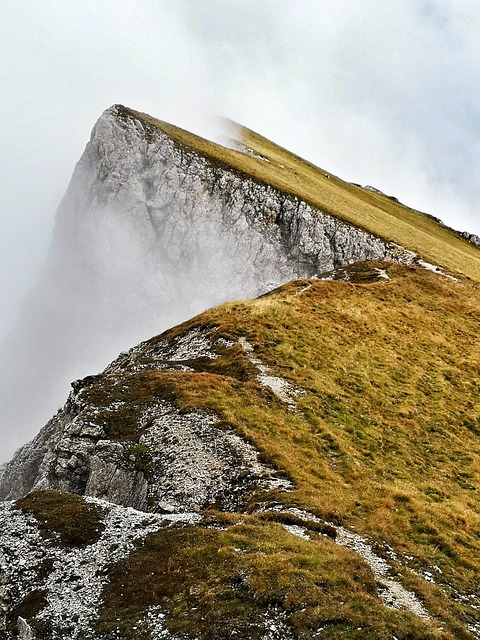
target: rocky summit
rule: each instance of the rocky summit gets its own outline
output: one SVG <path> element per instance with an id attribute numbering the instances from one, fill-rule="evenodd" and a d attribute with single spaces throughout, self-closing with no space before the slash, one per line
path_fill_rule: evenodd
<path id="1" fill-rule="evenodd" d="M 74 380 L 66 402 L 30 442 L 21 447 L 0 474 L 0 637 L 30 639 L 249 639 L 278 640 L 328 638 L 466 639 L 480 637 L 480 508 L 477 492 L 480 470 L 480 274 L 480 253 L 473 240 L 375 190 L 346 183 L 243 128 L 233 149 L 221 147 L 118 104 L 105 112 L 96 125 L 61 206 L 47 274 L 49 297 L 39 312 L 39 325 L 55 319 L 59 345 L 47 344 L 37 366 L 65 358 L 70 368 L 86 344 L 128 335 L 137 326 L 156 335 L 119 354 L 105 369 Z M 155 324 L 184 322 L 159 333 Z M 223 302 L 195 316 L 195 309 Z"/>
<path id="2" fill-rule="evenodd" d="M 3 418 L 16 429 L 25 424 L 25 439 L 38 428 L 38 416 L 49 417 L 63 401 L 70 380 L 90 373 L 93 367 L 103 368 L 120 350 L 222 301 L 256 296 L 290 279 L 310 276 L 353 261 L 397 256 L 398 246 L 331 215 L 295 195 L 280 190 L 202 152 L 198 147 L 181 144 L 159 126 L 123 107 L 116 106 L 105 111 L 96 124 L 57 213 L 57 221 L 46 271 L 30 300 L 28 311 L 4 351 L 10 375 L 0 392 L 3 407 L 10 409 Z M 18 396 L 18 385 L 30 387 L 28 402 Z"/>

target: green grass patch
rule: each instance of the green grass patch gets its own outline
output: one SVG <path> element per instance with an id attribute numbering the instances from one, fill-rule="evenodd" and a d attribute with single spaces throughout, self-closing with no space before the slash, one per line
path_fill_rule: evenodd
<path id="1" fill-rule="evenodd" d="M 395 636 L 404 639 L 451 638 L 449 634 L 435 631 L 431 625 L 406 612 L 396 612 L 384 607 L 376 596 L 376 584 L 368 567 L 353 553 L 336 545 L 327 538 L 318 536 L 310 542 L 291 535 L 279 524 L 259 522 L 257 518 L 245 516 L 224 530 L 195 527 L 175 527 L 162 530 L 148 537 L 144 544 L 111 569 L 103 594 L 103 602 L 98 631 L 109 634 L 116 632 L 126 639 L 148 637 L 148 632 L 138 635 L 145 608 L 158 606 L 166 615 L 165 624 L 171 633 L 182 637 L 204 639 L 248 638 L 253 640 L 262 638 L 269 625 L 267 613 L 280 618 L 292 631 L 295 638 L 313 638 L 318 628 L 325 627 L 329 638 L 367 638 L 377 639 Z"/>
<path id="2" fill-rule="evenodd" d="M 104 529 L 103 518 L 103 512 L 99 506 L 86 503 L 82 497 L 52 490 L 40 490 L 31 493 L 15 502 L 15 506 L 26 513 L 30 513 L 36 518 L 40 530 L 47 536 L 58 535 L 62 544 L 72 546 L 81 546 L 93 544 L 98 541 Z"/>

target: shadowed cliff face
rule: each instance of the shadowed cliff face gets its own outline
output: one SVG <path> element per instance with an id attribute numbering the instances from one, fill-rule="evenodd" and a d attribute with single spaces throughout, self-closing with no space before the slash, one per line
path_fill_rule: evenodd
<path id="1" fill-rule="evenodd" d="M 160 130 L 114 106 L 99 119 L 60 206 L 47 269 L 26 307 L 16 332 L 2 352 L 9 377 L 3 384 L 6 432 L 4 456 L 36 432 L 61 403 L 70 381 L 104 367 L 120 349 L 146 338 L 206 308 L 223 301 L 254 296 L 292 278 L 310 276 L 353 261 L 389 257 L 391 251 L 381 239 L 343 223 L 301 201 L 235 172 L 175 142 Z"/>

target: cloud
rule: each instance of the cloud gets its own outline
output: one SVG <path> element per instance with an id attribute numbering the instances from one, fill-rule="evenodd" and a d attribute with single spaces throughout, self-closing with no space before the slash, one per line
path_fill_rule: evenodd
<path id="1" fill-rule="evenodd" d="M 221 18 L 231 29 L 218 28 L 220 3 L 211 3 L 190 13 L 189 25 L 213 70 L 220 58 L 226 61 L 220 73 L 212 74 L 226 109 L 235 118 L 250 125 L 340 175 L 362 183 L 374 183 L 412 205 L 436 214 L 455 227 L 480 231 L 480 220 L 477 209 L 480 187 L 478 181 L 480 135 L 479 131 L 478 84 L 473 81 L 479 74 L 478 38 L 472 25 L 480 26 L 480 6 L 466 2 L 460 10 L 452 3 L 406 1 L 385 3 L 380 0 L 372 0 L 367 7 L 364 2 L 338 2 L 304 3 L 293 13 L 289 2 L 264 3 L 258 11 L 251 3 L 240 3 L 245 10 L 239 19 L 239 3 L 232 2 Z M 222 35 L 212 38 L 207 25 L 214 25 Z"/>

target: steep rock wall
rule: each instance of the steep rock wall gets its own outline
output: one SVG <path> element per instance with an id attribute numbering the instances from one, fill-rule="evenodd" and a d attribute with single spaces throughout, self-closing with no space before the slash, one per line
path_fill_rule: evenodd
<path id="1" fill-rule="evenodd" d="M 397 250 L 379 238 L 311 207 L 303 201 L 255 181 L 178 144 L 159 129 L 133 117 L 120 107 L 109 108 L 97 122 L 60 206 L 45 279 L 38 286 L 13 339 L 3 353 L 10 376 L 3 389 L 3 406 L 9 409 L 4 419 L 18 445 L 36 432 L 64 399 L 70 381 L 104 367 L 120 350 L 224 300 L 255 296 L 278 284 L 297 277 L 309 276 L 355 261 L 377 258 L 394 258 Z"/>

